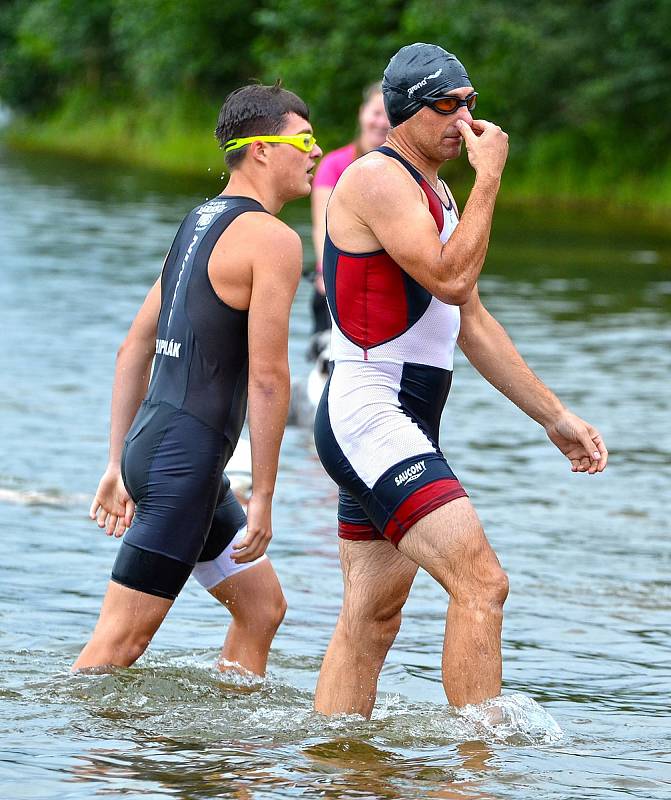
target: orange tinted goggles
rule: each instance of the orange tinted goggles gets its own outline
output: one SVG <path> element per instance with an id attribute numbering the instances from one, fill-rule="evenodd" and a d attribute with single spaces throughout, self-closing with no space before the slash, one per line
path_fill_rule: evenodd
<path id="1" fill-rule="evenodd" d="M 465 107 L 470 111 L 476 108 L 478 93 L 472 92 L 464 98 L 448 95 L 440 97 L 429 97 L 423 96 L 414 98 L 424 105 L 441 114 L 448 115 L 454 113 L 461 107 Z"/>

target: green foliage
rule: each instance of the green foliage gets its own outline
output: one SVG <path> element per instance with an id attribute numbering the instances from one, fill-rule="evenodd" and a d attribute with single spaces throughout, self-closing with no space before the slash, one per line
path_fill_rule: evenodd
<path id="1" fill-rule="evenodd" d="M 331 0 L 327 3 L 306 3 L 299 0 L 275 0 L 266 4 L 256 17 L 260 30 L 255 46 L 255 52 L 261 66 L 263 80 L 271 82 L 280 76 L 287 87 L 301 95 L 311 107 L 313 122 L 320 136 L 320 141 L 325 141 L 322 131 L 329 131 L 332 145 L 353 137 L 355 130 L 357 109 L 362 99 L 362 89 L 379 79 L 390 57 L 403 43 L 398 24 L 405 3 L 401 0 L 378 0 L 374 3 L 363 3 L 359 0 Z"/>
<path id="2" fill-rule="evenodd" d="M 129 133 L 143 141 L 159 135 L 161 126 L 212 133 L 215 110 L 230 89 L 255 78 L 271 83 L 279 77 L 309 103 L 320 142 L 330 148 L 353 138 L 362 88 L 380 78 L 391 55 L 402 45 L 415 41 L 436 42 L 460 56 L 480 94 L 479 112 L 486 118 L 495 120 L 511 134 L 510 173 L 520 185 L 535 186 L 539 175 L 562 176 L 555 185 L 580 193 L 599 185 L 613 187 L 626 176 L 631 186 L 647 176 L 669 175 L 667 148 L 671 111 L 671 2 L 667 0 L 462 0 L 332 0 L 307 3 L 303 0 L 188 0 L 6 0 L 0 6 L 0 97 L 4 103 L 29 115 L 65 119 L 62 110 L 79 108 L 85 120 L 102 107 L 138 108 L 139 114 L 123 116 Z"/>
<path id="3" fill-rule="evenodd" d="M 142 94 L 170 96 L 187 89 L 203 95 L 214 94 L 221 96 L 256 74 L 256 64 L 250 56 L 251 43 L 256 31 L 252 16 L 259 3 L 252 0 L 248 2 L 213 2 L 209 0 L 145 0 L 114 0 L 112 30 L 127 77 Z"/>

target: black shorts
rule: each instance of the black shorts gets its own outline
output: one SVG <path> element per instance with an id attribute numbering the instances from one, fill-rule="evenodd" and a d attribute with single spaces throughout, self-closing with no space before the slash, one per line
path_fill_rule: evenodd
<path id="1" fill-rule="evenodd" d="M 123 540 L 112 571 L 112 580 L 125 586 L 153 595 L 173 599 L 177 596 L 196 564 L 216 560 L 246 524 L 245 514 L 222 470 L 233 452 L 226 438 L 192 415 L 164 403 L 152 404 L 144 402 L 126 438 L 121 465 L 124 483 L 136 506 L 134 519 Z"/>

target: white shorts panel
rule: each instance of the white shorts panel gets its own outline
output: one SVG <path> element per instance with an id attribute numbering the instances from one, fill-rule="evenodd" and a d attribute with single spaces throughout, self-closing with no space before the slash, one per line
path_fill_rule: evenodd
<path id="1" fill-rule="evenodd" d="M 334 367 L 328 391 L 328 408 L 330 425 L 336 440 L 355 472 L 370 489 L 390 467 L 408 458 L 436 451 L 425 434 L 402 410 L 398 400 L 403 364 L 377 363 L 358 362 L 337 362 Z"/>
<path id="2" fill-rule="evenodd" d="M 210 590 L 223 581 L 242 571 L 259 564 L 268 558 L 265 554 L 252 562 L 237 564 L 232 558 L 235 552 L 233 547 L 244 539 L 247 532 L 246 525 L 238 531 L 232 540 L 222 553 L 213 560 L 197 563 L 191 574 L 205 589 Z"/>

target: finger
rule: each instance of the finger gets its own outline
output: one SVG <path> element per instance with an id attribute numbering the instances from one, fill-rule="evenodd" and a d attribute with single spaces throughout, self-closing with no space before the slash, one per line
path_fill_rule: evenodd
<path id="1" fill-rule="evenodd" d="M 486 130 L 496 127 L 493 123 L 483 119 L 473 119 L 471 127 L 473 132 L 481 134 Z"/>
<path id="2" fill-rule="evenodd" d="M 100 508 L 100 504 L 97 495 L 92 502 L 89 512 L 89 517 L 93 520 L 95 519 L 99 508 Z"/>
<path id="3" fill-rule="evenodd" d="M 117 518 L 117 523 L 114 530 L 114 538 L 121 538 L 124 534 L 126 530 L 125 519 L 121 516 Z"/>
<path id="4" fill-rule="evenodd" d="M 601 455 L 598 448 L 586 429 L 579 432 L 577 438 L 584 450 L 590 460 L 600 461 Z"/>
<path id="5" fill-rule="evenodd" d="M 108 515 L 107 511 L 101 506 L 98 512 L 97 521 L 98 527 L 103 528 L 105 527 Z"/>
<path id="6" fill-rule="evenodd" d="M 251 545 L 255 537 L 259 532 L 252 534 L 248 532 L 242 540 L 238 543 L 234 544 L 232 549 L 237 551 L 246 549 Z"/>
<path id="7" fill-rule="evenodd" d="M 458 120 L 456 124 L 457 129 L 466 143 L 467 145 L 473 143 L 477 141 L 477 136 L 473 132 L 470 126 L 463 120 Z"/>
<path id="8" fill-rule="evenodd" d="M 265 552 L 270 539 L 270 535 L 261 532 L 249 545 L 243 549 L 241 547 L 235 548 L 237 550 L 236 554 L 231 556 L 232 560 L 236 563 L 248 563 L 257 559 Z"/>
<path id="9" fill-rule="evenodd" d="M 110 514 L 107 519 L 106 532 L 108 536 L 112 536 L 116 528 L 118 520 L 118 516 L 114 514 Z"/>
<path id="10" fill-rule="evenodd" d="M 597 471 L 601 472 L 605 469 L 608 459 L 608 451 L 606 447 L 600 434 L 596 431 L 596 435 L 592 437 L 595 444 L 599 452 L 601 457 L 598 464 Z"/>
<path id="11" fill-rule="evenodd" d="M 130 499 L 126 501 L 125 506 L 124 523 L 127 529 L 130 527 L 135 511 L 135 503 Z"/>
<path id="12" fill-rule="evenodd" d="M 241 553 L 231 556 L 231 559 L 237 564 L 249 563 L 254 561 L 262 555 L 264 551 L 263 547 L 255 546 Z"/>

